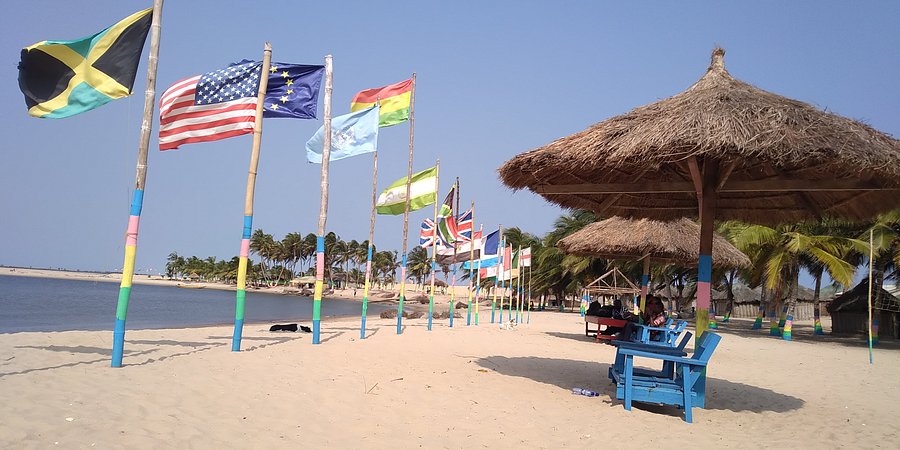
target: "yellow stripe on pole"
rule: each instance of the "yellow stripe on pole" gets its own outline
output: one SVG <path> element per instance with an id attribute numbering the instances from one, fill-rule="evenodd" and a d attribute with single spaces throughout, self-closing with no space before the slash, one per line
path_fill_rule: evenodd
<path id="1" fill-rule="evenodd" d="M 134 272 L 136 251 L 136 246 L 125 246 L 125 258 L 120 287 L 132 287 L 132 280 Z"/>
<path id="2" fill-rule="evenodd" d="M 248 261 L 248 257 L 239 257 L 239 264 L 237 282 L 237 289 L 241 290 L 245 289 L 246 285 L 246 278 Z"/>

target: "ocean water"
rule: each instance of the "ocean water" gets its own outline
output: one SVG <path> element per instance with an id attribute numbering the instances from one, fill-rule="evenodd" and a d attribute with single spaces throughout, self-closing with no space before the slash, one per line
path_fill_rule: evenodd
<path id="1" fill-rule="evenodd" d="M 35 278 L 12 276 L 0 276 L 0 333 L 31 331 L 113 330 L 120 283 Z M 235 311 L 235 292 L 209 289 L 185 289 L 172 286 L 141 285 L 135 284 L 131 293 L 125 329 L 178 328 L 211 325 L 233 324 Z M 298 323 L 311 325 L 313 300 L 309 297 L 265 294 L 248 292 L 245 309 L 245 323 Z M 357 316 L 361 315 L 361 302 L 325 299 L 322 303 L 322 317 Z M 370 303 L 367 315 L 377 317 L 380 312 L 393 306 L 385 304 Z"/>

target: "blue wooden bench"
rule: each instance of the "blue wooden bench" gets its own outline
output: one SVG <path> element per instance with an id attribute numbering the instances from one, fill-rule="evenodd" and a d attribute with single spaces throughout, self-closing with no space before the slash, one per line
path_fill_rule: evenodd
<path id="1" fill-rule="evenodd" d="M 670 347 L 675 347 L 681 336 L 685 331 L 687 326 L 687 321 L 681 321 L 675 322 L 671 319 L 668 319 L 665 325 L 661 327 L 653 327 L 646 325 L 638 325 L 633 340 L 644 344 L 665 346 Z"/>
<path id="2" fill-rule="evenodd" d="M 678 345 L 670 348 L 629 341 L 621 341 L 615 340 L 610 343 L 619 349 L 626 348 L 674 356 L 682 357 L 687 355 L 685 348 L 693 336 L 691 332 L 685 331 Z M 641 368 L 634 368 L 634 373 L 639 376 L 658 377 L 662 377 L 670 379 L 674 379 L 675 364 L 671 361 L 663 361 L 661 370 L 653 370 Z M 624 373 L 625 355 L 617 350 L 615 362 L 608 370 L 608 376 L 615 384 L 614 372 Z"/>
<path id="3" fill-rule="evenodd" d="M 705 407 L 706 368 L 711 357 L 721 338 L 718 334 L 707 331 L 700 338 L 692 358 L 668 354 L 671 350 L 661 352 L 657 350 L 647 351 L 648 346 L 639 349 L 633 346 L 620 345 L 618 352 L 624 359 L 622 370 L 614 370 L 610 373 L 616 384 L 616 399 L 623 400 L 625 409 L 630 411 L 633 401 L 672 405 L 685 409 L 685 422 L 692 423 L 692 407 Z M 672 378 L 665 373 L 657 375 L 641 375 L 642 371 L 636 371 L 634 365 L 634 357 L 654 359 L 674 364 Z"/>

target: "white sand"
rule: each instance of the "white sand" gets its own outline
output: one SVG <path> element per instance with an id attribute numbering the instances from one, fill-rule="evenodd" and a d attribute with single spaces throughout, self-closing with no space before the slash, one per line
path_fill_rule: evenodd
<path id="1" fill-rule="evenodd" d="M 231 327 L 127 331 L 124 369 L 109 368 L 112 332 L 21 333 L 0 335 L 0 447 L 129 448 L 266 448 L 274 445 L 313 448 L 522 448 L 683 447 L 897 448 L 900 407 L 900 348 L 876 348 L 874 366 L 868 366 L 867 352 L 858 339 L 811 338 L 808 327 L 797 326 L 793 343 L 765 336 L 766 331 L 750 332 L 747 320 L 731 324 L 714 356 L 709 370 L 708 409 L 695 409 L 695 424 L 686 424 L 676 408 L 642 405 L 627 413 L 605 377 L 615 349 L 583 338 L 583 322 L 577 314 L 533 313 L 532 323 L 507 332 L 489 324 L 489 307 L 479 327 L 466 327 L 464 318 L 452 329 L 440 321 L 429 334 L 425 319 L 407 320 L 404 335 L 395 335 L 395 320 L 369 318 L 370 338 L 359 341 L 358 318 L 323 323 L 322 345 L 312 346 L 310 334 L 270 333 L 263 325 L 245 325 L 242 353 L 230 352 Z M 572 386 L 601 391 L 597 398 L 571 395 Z"/>

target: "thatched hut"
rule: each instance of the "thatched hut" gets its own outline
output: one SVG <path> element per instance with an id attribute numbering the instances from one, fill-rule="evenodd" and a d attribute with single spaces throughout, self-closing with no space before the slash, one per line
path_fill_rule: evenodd
<path id="1" fill-rule="evenodd" d="M 556 245 L 565 252 L 582 256 L 590 256 L 611 259 L 643 260 L 643 274 L 641 282 L 641 295 L 640 306 L 641 310 L 645 309 L 649 283 L 649 271 L 651 262 L 675 263 L 686 266 L 696 265 L 699 257 L 700 227 L 692 220 L 684 218 L 673 221 L 663 221 L 647 219 L 627 219 L 619 217 L 614 217 L 593 223 L 561 239 Z M 733 268 L 749 267 L 750 262 L 749 258 L 716 233 L 713 238 L 713 259 L 718 266 Z"/>
<path id="2" fill-rule="evenodd" d="M 900 206 L 900 141 L 867 125 L 824 111 L 805 103 L 770 93 L 733 78 L 724 67 L 724 49 L 716 48 L 706 73 L 684 92 L 593 125 L 587 129 L 512 158 L 499 169 L 501 180 L 512 189 L 526 188 L 563 207 L 588 209 L 603 215 L 665 219 L 700 216 L 701 226 L 697 311 L 700 315 L 708 311 L 713 227 L 715 219 L 734 219 L 771 224 L 830 216 L 860 220 Z M 698 321 L 698 336 L 707 326 Z"/>
<path id="3" fill-rule="evenodd" d="M 868 297 L 869 285 L 868 280 L 864 280 L 850 290 L 845 292 L 830 302 L 826 307 L 832 318 L 832 332 L 839 334 L 868 334 Z M 892 295 L 886 290 L 882 288 L 873 292 L 873 319 L 879 321 L 878 338 L 900 338 L 900 299 Z"/>

